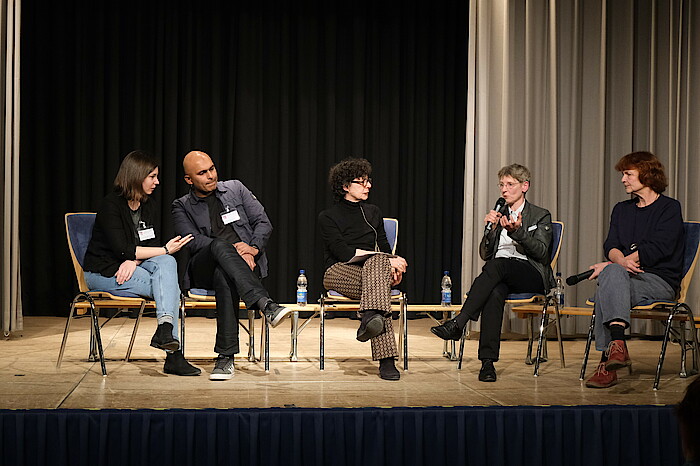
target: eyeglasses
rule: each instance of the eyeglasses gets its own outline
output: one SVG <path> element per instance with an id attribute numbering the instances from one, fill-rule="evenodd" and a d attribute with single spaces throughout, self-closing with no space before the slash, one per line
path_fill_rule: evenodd
<path id="1" fill-rule="evenodd" d="M 371 178 L 368 178 L 360 180 L 354 180 L 350 182 L 352 183 L 359 184 L 365 187 L 372 184 L 372 180 Z"/>
<path id="2" fill-rule="evenodd" d="M 503 189 L 505 187 L 510 190 L 523 183 L 519 182 L 515 182 L 517 183 L 510 182 L 502 183 L 502 182 L 497 185 L 499 189 Z"/>

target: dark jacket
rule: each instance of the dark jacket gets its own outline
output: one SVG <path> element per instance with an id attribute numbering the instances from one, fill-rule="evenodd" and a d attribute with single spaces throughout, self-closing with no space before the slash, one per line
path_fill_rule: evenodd
<path id="1" fill-rule="evenodd" d="M 160 215 L 153 198 L 141 203 L 141 220 L 149 227 L 153 227 L 155 232 L 155 238 L 144 241 L 136 242 L 136 229 L 133 222 L 127 200 L 115 192 L 111 192 L 103 199 L 97 213 L 91 239 L 86 252 L 83 267 L 85 271 L 99 273 L 106 277 L 114 276 L 122 263 L 127 260 L 136 260 L 135 254 L 136 246 L 143 246 L 156 247 L 161 246 L 159 236 Z"/>
<path id="2" fill-rule="evenodd" d="M 273 229 L 272 225 L 262 205 L 252 193 L 238 180 L 218 181 L 215 194 L 222 204 L 238 212 L 239 218 L 231 224 L 241 240 L 250 245 L 255 247 L 260 251 L 256 258 L 256 263 L 260 270 L 262 278 L 266 277 L 268 272 L 268 262 L 265 250 L 266 245 Z M 174 201 L 171 208 L 175 231 L 177 235 L 193 234 L 193 240 L 186 245 L 192 256 L 202 248 L 208 246 L 213 240 L 211 224 L 208 206 L 205 200 L 197 196 L 191 192 Z M 185 274 L 184 282 L 185 289 L 189 286 L 189 275 Z"/>
<path id="3" fill-rule="evenodd" d="M 377 206 L 363 202 L 352 202 L 342 199 L 331 208 L 323 211 L 318 215 L 318 221 L 322 238 L 324 242 L 324 259 L 326 269 L 336 263 L 349 261 L 354 255 L 356 249 L 375 250 L 375 243 L 381 252 L 391 253 L 391 249 L 385 233 L 382 212 Z"/>
<path id="4" fill-rule="evenodd" d="M 551 214 L 546 210 L 526 201 L 522 211 L 522 225 L 518 230 L 507 234 L 517 243 L 516 250 L 527 256 L 527 260 L 540 273 L 546 291 L 556 285 L 551 268 L 552 237 Z M 499 244 L 502 227 L 498 224 L 482 240 L 480 246 L 480 255 L 482 259 L 487 261 L 494 258 Z"/>

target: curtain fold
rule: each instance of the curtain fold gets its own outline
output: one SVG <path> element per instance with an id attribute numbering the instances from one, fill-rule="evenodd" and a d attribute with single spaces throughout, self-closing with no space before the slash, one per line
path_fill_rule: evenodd
<path id="1" fill-rule="evenodd" d="M 534 174 L 528 200 L 550 210 L 554 219 L 564 221 L 566 228 L 557 269 L 564 277 L 587 269 L 589 265 L 603 260 L 602 244 L 607 233 L 612 206 L 626 197 L 614 165 L 620 157 L 635 150 L 650 150 L 665 163 L 670 184 L 666 194 L 682 202 L 684 219 L 700 220 L 700 189 L 695 181 L 700 173 L 699 101 L 700 77 L 700 9 L 691 0 L 586 0 L 527 0 L 474 0 L 470 11 L 475 24 L 470 35 L 470 68 L 476 68 L 475 77 L 474 133 L 473 152 L 467 154 L 466 166 L 476 165 L 475 173 L 465 172 L 465 184 L 474 200 L 473 207 L 465 203 L 463 288 L 467 290 L 483 264 L 477 254 L 483 217 L 498 196 L 495 174 L 502 165 L 515 162 L 526 164 Z M 594 282 L 583 282 L 576 287 L 566 287 L 567 305 L 581 305 L 596 292 Z M 564 319 L 564 333 L 586 333 L 587 318 Z M 504 330 L 525 332 L 525 324 L 505 309 Z M 661 328 L 654 321 L 633 322 L 633 333 L 655 333 Z M 691 307 L 700 310 L 698 286 L 693 286 L 689 298 Z"/>
<path id="2" fill-rule="evenodd" d="M 0 19 L 4 44 L 2 48 L 2 61 L 5 71 L 2 75 L 2 82 L 4 91 L 0 97 L 3 103 L 2 124 L 3 159 L 2 222 L 3 239 L 2 258 L 2 267 L 0 273 L 2 303 L 1 322 L 4 336 L 8 337 L 11 333 L 23 330 L 23 322 L 21 296 L 19 230 L 19 128 L 20 102 L 19 82 L 20 16 L 20 0 L 5 0 L 2 5 L 2 10 Z"/>

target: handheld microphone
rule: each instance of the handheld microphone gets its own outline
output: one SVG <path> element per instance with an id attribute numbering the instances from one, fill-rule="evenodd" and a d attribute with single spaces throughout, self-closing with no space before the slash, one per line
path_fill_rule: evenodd
<path id="1" fill-rule="evenodd" d="M 494 210 L 498 213 L 503 213 L 502 211 L 507 203 L 503 197 L 500 197 L 497 201 L 495 205 L 493 210 Z M 493 226 L 493 222 L 488 222 L 485 227 L 484 234 L 485 235 L 486 235 L 492 230 Z"/>
<path id="2" fill-rule="evenodd" d="M 593 274 L 594 270 L 595 269 L 591 269 L 584 272 L 575 275 L 569 276 L 566 280 L 566 284 L 569 286 L 573 286 L 579 283 L 579 282 L 588 278 Z"/>

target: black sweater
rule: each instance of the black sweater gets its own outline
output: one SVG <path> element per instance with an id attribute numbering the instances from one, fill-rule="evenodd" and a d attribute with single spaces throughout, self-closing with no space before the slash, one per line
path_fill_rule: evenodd
<path id="1" fill-rule="evenodd" d="M 122 262 L 126 260 L 135 260 L 136 246 L 160 247 L 158 227 L 160 223 L 155 203 L 153 199 L 141 203 L 141 221 L 145 222 L 147 227 L 153 227 L 155 232 L 155 238 L 144 241 L 136 242 L 136 229 L 132 220 L 127 200 L 113 191 L 103 199 L 97 213 L 91 239 L 84 260 L 83 270 L 101 274 L 106 277 L 114 276 Z"/>
<path id="2" fill-rule="evenodd" d="M 635 198 L 616 204 L 611 214 L 610 229 L 604 245 L 605 256 L 609 258 L 609 252 L 613 249 L 619 249 L 625 256 L 635 252 L 635 247 L 639 254 L 639 259 L 641 267 L 645 272 L 652 273 L 664 279 L 674 290 L 679 291 L 684 259 L 684 228 L 680 204 L 677 200 L 661 195 L 656 201 L 646 207 L 638 207 Z"/>
<path id="3" fill-rule="evenodd" d="M 338 262 L 346 262 L 354 256 L 356 249 L 375 250 L 375 243 L 381 252 L 391 253 L 391 251 L 383 225 L 383 215 L 377 206 L 363 202 L 352 202 L 342 199 L 331 208 L 321 212 L 318 217 L 318 221 L 322 238 L 324 242 L 324 257 L 326 269 Z"/>

